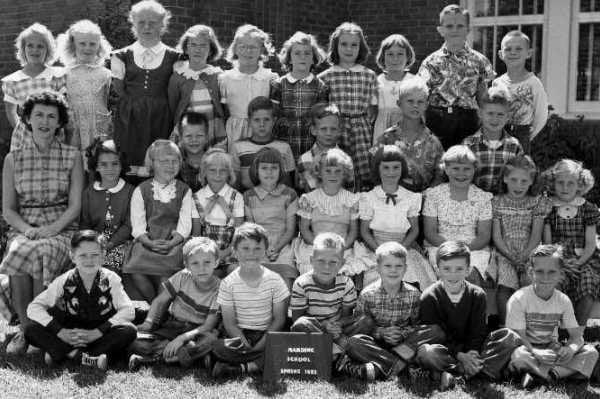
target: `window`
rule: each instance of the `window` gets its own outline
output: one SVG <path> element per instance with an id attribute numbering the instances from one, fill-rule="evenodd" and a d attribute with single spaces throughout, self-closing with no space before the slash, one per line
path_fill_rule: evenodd
<path id="1" fill-rule="evenodd" d="M 492 63 L 495 70 L 499 76 L 507 71 L 504 64 L 499 58 L 497 52 L 500 47 L 501 40 L 506 33 L 512 30 L 520 30 L 529 36 L 534 50 L 533 55 L 526 65 L 528 69 L 539 75 L 542 70 L 542 60 L 544 4 L 544 0 L 475 0 L 470 2 L 472 34 L 472 44 L 473 48 L 483 53 Z"/>
<path id="2" fill-rule="evenodd" d="M 600 112 L 600 0 L 580 0 L 575 6 L 578 12 L 573 13 L 572 34 L 573 39 L 571 48 L 573 49 L 573 59 L 571 63 L 571 69 L 575 72 L 571 74 L 570 97 L 569 108 L 577 111 L 588 112 Z"/>

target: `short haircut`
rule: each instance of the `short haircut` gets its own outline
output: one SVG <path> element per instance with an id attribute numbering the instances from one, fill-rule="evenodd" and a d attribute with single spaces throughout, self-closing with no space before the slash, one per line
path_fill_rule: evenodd
<path id="1" fill-rule="evenodd" d="M 54 62 L 56 54 L 56 43 L 53 34 L 46 26 L 36 22 L 20 32 L 15 41 L 16 57 L 22 67 L 28 63 L 26 58 L 25 45 L 26 40 L 33 35 L 38 35 L 43 39 L 46 45 L 46 53 L 45 64 L 50 65 Z"/>
<path id="2" fill-rule="evenodd" d="M 250 101 L 248 105 L 248 112 L 247 114 L 249 119 L 251 119 L 254 113 L 260 110 L 267 110 L 271 112 L 274 118 L 275 109 L 274 105 L 268 97 L 262 96 L 257 96 Z"/>
<path id="3" fill-rule="evenodd" d="M 143 11 L 150 11 L 158 15 L 162 20 L 162 24 L 161 35 L 167 31 L 169 23 L 171 17 L 171 13 L 160 3 L 154 0 L 142 0 L 132 6 L 128 15 L 128 20 L 132 26 L 132 32 L 137 39 L 137 32 L 135 26 L 135 19 L 138 14 Z"/>
<path id="4" fill-rule="evenodd" d="M 405 247 L 401 244 L 395 241 L 390 241 L 379 245 L 375 251 L 376 259 L 377 263 L 380 264 L 384 257 L 389 256 L 393 256 L 402 259 L 406 260 L 407 256 L 407 251 Z"/>
<path id="5" fill-rule="evenodd" d="M 242 37 L 248 35 L 257 40 L 262 44 L 260 60 L 265 61 L 270 56 L 274 54 L 274 48 L 271 41 L 270 35 L 254 25 L 249 24 L 245 24 L 238 27 L 234 35 L 234 38 L 227 50 L 226 59 L 227 61 L 232 62 L 238 59 L 238 55 L 235 53 L 237 44 Z"/>
<path id="6" fill-rule="evenodd" d="M 211 239 L 207 237 L 193 237 L 185 243 L 182 250 L 184 262 L 187 262 L 190 256 L 200 250 L 206 253 L 212 254 L 216 259 L 218 256 L 219 249 L 216 243 Z"/>
<path id="7" fill-rule="evenodd" d="M 182 36 L 181 36 L 177 45 L 177 50 L 178 50 L 187 55 L 187 47 L 189 39 L 198 37 L 199 36 L 205 36 L 209 42 L 209 52 L 207 58 L 207 62 L 212 62 L 218 59 L 222 56 L 223 50 L 214 31 L 210 26 L 198 24 L 187 29 Z"/>
<path id="8" fill-rule="evenodd" d="M 260 163 L 279 164 L 279 171 L 278 184 L 282 183 L 282 182 L 286 175 L 285 168 L 282 157 L 279 151 L 273 148 L 265 147 L 259 150 L 256 154 L 251 164 L 249 171 L 249 175 L 250 179 L 254 186 L 258 186 L 260 184 L 260 180 L 258 175 L 258 171 Z"/>
<path id="9" fill-rule="evenodd" d="M 526 171 L 532 180 L 532 184 L 529 188 L 528 193 L 530 195 L 537 195 L 540 189 L 537 178 L 538 174 L 538 170 L 534 162 L 530 156 L 522 154 L 512 157 L 507 160 L 502 169 L 502 178 L 498 189 L 499 193 L 507 193 L 507 187 L 503 180 L 513 172 L 513 171 L 518 169 Z"/>
<path id="10" fill-rule="evenodd" d="M 555 190 L 554 186 L 557 175 L 568 174 L 574 177 L 577 181 L 579 186 L 578 195 L 582 196 L 588 193 L 593 188 L 595 181 L 594 177 L 590 170 L 585 168 L 581 162 L 569 159 L 561 159 L 543 173 L 544 183 L 551 194 L 555 194 L 554 191 Z"/>
<path id="11" fill-rule="evenodd" d="M 442 156 L 441 161 L 442 169 L 445 170 L 449 163 L 471 163 L 474 167 L 476 172 L 478 167 L 479 163 L 478 159 L 471 149 L 465 145 L 454 145 L 447 150 Z"/>
<path id="12" fill-rule="evenodd" d="M 87 159 L 88 170 L 94 173 L 94 179 L 99 182 L 102 178 L 97 170 L 99 156 L 103 154 L 113 154 L 117 156 L 121 165 L 121 174 L 123 177 L 128 167 L 126 162 L 124 153 L 120 151 L 120 149 L 113 139 L 101 138 L 96 138 L 88 147 L 85 152 Z"/>
<path id="13" fill-rule="evenodd" d="M 424 95 L 427 100 L 430 92 L 429 88 L 426 82 L 421 78 L 416 76 L 414 77 L 406 78 L 399 84 L 398 89 L 398 99 L 401 100 L 407 95 L 415 92 L 420 93 Z"/>
<path id="14" fill-rule="evenodd" d="M 385 71 L 385 53 L 388 49 L 394 45 L 396 45 L 405 50 L 407 60 L 405 67 L 407 71 L 414 63 L 416 58 L 414 49 L 406 37 L 400 34 L 392 34 L 384 39 L 381 43 L 378 52 L 376 56 L 376 63 L 381 69 Z"/>
<path id="15" fill-rule="evenodd" d="M 438 264 L 438 268 L 440 261 L 444 261 L 453 259 L 458 258 L 465 258 L 469 267 L 470 267 L 471 256 L 469 247 L 466 242 L 462 241 L 449 240 L 442 243 L 439 247 L 436 253 L 436 264 Z"/>
<path id="16" fill-rule="evenodd" d="M 314 166 L 314 173 L 320 183 L 322 181 L 321 174 L 322 168 L 329 166 L 341 166 L 344 171 L 344 183 L 352 181 L 354 174 L 354 169 L 352 161 L 349 155 L 339 148 L 331 148 L 321 154 L 314 159 L 313 168 Z"/>
<path id="17" fill-rule="evenodd" d="M 466 20 L 467 26 L 470 26 L 470 14 L 468 10 L 460 6 L 455 4 L 451 4 L 443 8 L 439 15 L 439 19 L 440 27 L 443 23 L 443 18 L 447 15 L 463 15 Z"/>
<path id="18" fill-rule="evenodd" d="M 65 126 L 69 120 L 68 105 L 63 95 L 54 91 L 47 90 L 42 92 L 32 94 L 28 96 L 23 105 L 21 119 L 26 125 L 30 127 L 29 121 L 33 109 L 37 104 L 56 107 L 58 111 L 58 118 L 59 128 Z"/>
<path id="19" fill-rule="evenodd" d="M 79 230 L 74 233 L 71 239 L 71 249 L 74 250 L 80 246 L 82 242 L 92 242 L 97 243 L 103 250 L 105 246 L 105 240 L 103 235 L 94 230 L 87 229 L 85 230 Z"/>
<path id="20" fill-rule="evenodd" d="M 298 31 L 292 35 L 283 45 L 278 56 L 284 70 L 290 71 L 292 70 L 291 59 L 291 53 L 294 45 L 307 45 L 311 47 L 313 55 L 313 62 L 311 68 L 313 68 L 321 63 L 325 60 L 326 56 L 322 48 L 318 44 L 316 39 L 313 35 Z"/>
<path id="21" fill-rule="evenodd" d="M 367 43 L 365 36 L 361 27 L 353 22 L 344 22 L 336 28 L 334 32 L 330 35 L 328 50 L 328 61 L 335 65 L 339 64 L 340 60 L 338 49 L 340 36 L 343 34 L 351 34 L 358 35 L 359 39 L 359 52 L 355 62 L 358 64 L 364 63 L 368 58 L 370 54 L 370 49 Z"/>
<path id="22" fill-rule="evenodd" d="M 379 168 L 382 162 L 392 162 L 396 161 L 401 163 L 402 173 L 399 179 L 399 182 L 406 177 L 408 170 L 406 159 L 399 147 L 395 145 L 383 145 L 376 150 L 371 160 L 371 172 L 372 182 L 375 184 L 381 184 L 381 178 Z"/>
<path id="23" fill-rule="evenodd" d="M 548 257 L 553 257 L 558 259 L 561 270 L 564 268 L 564 260 L 565 262 L 564 253 L 564 249 L 561 245 L 553 244 L 540 244 L 532 251 L 529 257 L 530 265 L 533 266 L 533 261 L 535 258 Z"/>
<path id="24" fill-rule="evenodd" d="M 339 120 L 341 117 L 341 112 L 336 104 L 332 103 L 319 102 L 315 104 L 311 107 L 310 112 L 311 122 L 314 127 L 317 121 L 328 116 L 335 116 Z"/>
<path id="25" fill-rule="evenodd" d="M 209 122 L 207 117 L 205 114 L 194 111 L 190 109 L 184 111 L 179 119 L 178 124 L 179 132 L 180 136 L 182 135 L 183 123 L 185 118 L 187 125 L 203 125 L 206 131 L 207 135 L 208 135 Z"/>
<path id="26" fill-rule="evenodd" d="M 199 176 L 200 185 L 205 186 L 207 183 L 206 174 L 207 170 L 211 164 L 216 164 L 220 163 L 224 165 L 228 170 L 229 176 L 227 180 L 227 184 L 232 185 L 235 183 L 236 178 L 236 174 L 234 169 L 232 156 L 224 150 L 220 148 L 211 148 L 204 154 L 201 160 L 201 166 Z"/>
<path id="27" fill-rule="evenodd" d="M 486 90 L 484 94 L 480 97 L 478 102 L 481 109 L 486 105 L 490 104 L 494 104 L 503 106 L 509 108 L 512 97 L 510 93 L 507 88 L 503 85 L 499 85 L 497 86 L 493 86 Z"/>
<path id="28" fill-rule="evenodd" d="M 313 241 L 313 247 L 312 249 L 313 253 L 318 250 L 332 249 L 337 251 L 343 256 L 345 241 L 343 237 L 336 233 L 330 232 L 324 232 L 317 234 Z"/>
<path id="29" fill-rule="evenodd" d="M 269 244 L 267 233 L 264 227 L 258 224 L 249 222 L 245 222 L 240 226 L 236 228 L 232 240 L 232 248 L 236 250 L 241 241 L 245 239 L 249 239 L 254 241 L 258 243 L 263 242 L 265 243 L 265 248 L 268 248 Z"/>
<path id="30" fill-rule="evenodd" d="M 512 30 L 505 34 L 501 41 L 501 46 L 503 46 L 504 42 L 508 39 L 513 37 L 520 38 L 524 40 L 528 48 L 532 47 L 531 46 L 531 41 L 528 35 L 527 35 L 521 31 L 517 30 Z"/>
<path id="31" fill-rule="evenodd" d="M 110 55 L 112 47 L 103 34 L 99 26 L 95 23 L 87 19 L 84 19 L 76 22 L 69 27 L 66 32 L 59 35 L 57 39 L 58 47 L 58 52 L 60 56 L 60 61 L 67 66 L 77 64 L 76 53 L 76 47 L 75 42 L 77 34 L 89 34 L 96 35 L 98 39 L 98 51 L 96 55 L 95 65 L 103 65 L 106 60 Z"/>
<path id="32" fill-rule="evenodd" d="M 154 172 L 153 163 L 161 153 L 168 153 L 177 156 L 181 168 L 183 161 L 181 152 L 179 148 L 173 141 L 166 139 L 157 139 L 147 149 L 145 157 L 144 164 L 152 175 Z"/>

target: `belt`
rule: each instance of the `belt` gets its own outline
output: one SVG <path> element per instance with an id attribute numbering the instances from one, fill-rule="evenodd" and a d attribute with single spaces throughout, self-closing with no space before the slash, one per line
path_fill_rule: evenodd
<path id="1" fill-rule="evenodd" d="M 58 203 L 49 204 L 37 205 L 20 205 L 19 208 L 24 209 L 46 208 L 62 206 L 68 206 L 68 202 L 62 202 Z"/>
<path id="2" fill-rule="evenodd" d="M 429 106 L 432 108 L 443 111 L 449 114 L 456 112 L 466 111 L 469 112 L 473 111 L 474 112 L 477 110 L 473 109 L 469 109 L 457 106 L 449 106 L 445 107 L 437 106 Z"/>

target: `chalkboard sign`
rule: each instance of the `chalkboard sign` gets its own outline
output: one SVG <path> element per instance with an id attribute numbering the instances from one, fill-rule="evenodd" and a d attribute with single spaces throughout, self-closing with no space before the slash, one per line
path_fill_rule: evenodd
<path id="1" fill-rule="evenodd" d="M 277 381 L 283 378 L 318 379 L 327 380 L 331 379 L 332 355 L 332 335 L 321 333 L 289 332 L 268 332 L 266 338 L 265 361 L 263 378 L 267 381 Z"/>

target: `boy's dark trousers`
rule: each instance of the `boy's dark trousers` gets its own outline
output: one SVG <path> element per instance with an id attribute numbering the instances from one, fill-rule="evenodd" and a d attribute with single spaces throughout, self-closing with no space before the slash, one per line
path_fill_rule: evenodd
<path id="1" fill-rule="evenodd" d="M 229 338 L 216 340 L 213 344 L 212 352 L 216 358 L 230 364 L 242 364 L 254 361 L 262 368 L 264 361 L 264 350 L 257 351 L 248 348 L 243 345 L 241 338 L 237 337 Z M 264 335 L 266 331 L 243 329 L 244 335 L 250 345 L 254 346 Z"/>
<path id="2" fill-rule="evenodd" d="M 445 151 L 453 145 L 461 144 L 464 138 L 474 133 L 478 130 L 480 125 L 477 110 L 473 109 L 467 109 L 459 107 L 443 107 L 429 106 L 425 112 L 426 125 L 439 139 Z"/>
<path id="3" fill-rule="evenodd" d="M 109 358 L 121 356 L 125 353 L 125 349 L 133 342 L 136 337 L 136 328 L 132 325 L 118 325 L 111 327 L 101 338 L 80 349 L 92 356 L 97 356 L 101 354 L 106 354 Z M 58 338 L 57 334 L 50 329 L 32 321 L 26 324 L 24 332 L 26 340 L 32 345 L 40 348 L 45 352 L 49 353 L 53 360 L 60 361 L 66 358 L 68 353 L 72 351 L 76 348 Z"/>
<path id="4" fill-rule="evenodd" d="M 519 125 L 507 124 L 504 129 L 511 135 L 516 138 L 517 138 L 523 149 L 525 154 L 529 155 L 531 150 L 531 144 L 530 139 L 531 129 L 530 125 Z"/>

